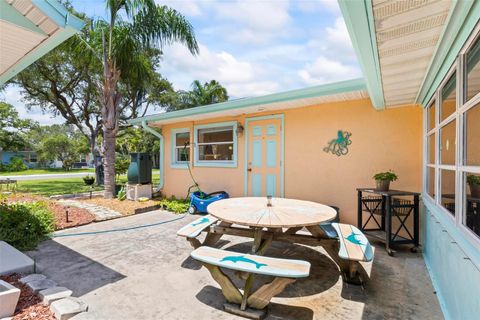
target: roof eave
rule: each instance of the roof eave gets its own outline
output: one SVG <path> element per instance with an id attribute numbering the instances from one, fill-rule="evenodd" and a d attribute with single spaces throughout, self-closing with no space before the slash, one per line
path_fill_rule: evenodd
<path id="1" fill-rule="evenodd" d="M 326 96 L 336 94 L 354 91 L 359 91 L 367 89 L 364 79 L 355 79 L 345 81 L 316 86 L 312 87 L 277 93 L 256 97 L 235 100 L 187 109 L 170 112 L 161 113 L 129 120 L 128 123 L 134 125 L 139 124 L 144 121 L 149 122 L 157 122 L 163 120 L 170 120 L 178 118 L 184 118 L 197 115 L 213 113 L 224 111 L 244 108 L 254 106 L 309 98 Z"/>
<path id="2" fill-rule="evenodd" d="M 338 0 L 351 40 L 365 78 L 366 84 L 373 106 L 378 110 L 385 109 L 385 103 L 381 77 L 374 22 L 372 5 L 371 0 L 362 0 L 356 1 L 342 0 Z"/>

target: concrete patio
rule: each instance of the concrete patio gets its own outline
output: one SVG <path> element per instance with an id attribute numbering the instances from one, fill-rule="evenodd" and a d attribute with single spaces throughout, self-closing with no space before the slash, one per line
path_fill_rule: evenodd
<path id="1" fill-rule="evenodd" d="M 99 319 L 242 319 L 222 311 L 224 299 L 218 287 L 206 269 L 188 256 L 192 249 L 184 238 L 177 237 L 175 232 L 197 216 L 187 216 L 182 219 L 160 225 L 119 232 L 56 238 L 42 243 L 37 250 L 27 253 L 36 261 L 37 271 L 46 275 L 60 285 L 71 289 L 74 296 L 79 297 L 89 305 L 89 310 Z M 323 249 L 279 243 L 275 243 L 265 255 L 288 258 L 309 260 L 312 265 L 310 277 L 290 285 L 280 296 L 273 299 L 268 319 L 443 319 L 442 314 L 421 254 L 412 254 L 408 250 L 397 252 L 396 257 L 389 257 L 379 243 L 371 243 L 377 247 L 371 273 L 371 278 L 363 287 L 344 284 L 336 266 L 324 253 Z M 177 219 L 176 215 L 161 210 L 120 219 L 103 222 L 68 230 L 62 233 L 77 233 L 129 227 Z M 251 242 L 241 238 L 225 237 L 218 244 L 224 248 L 246 252 L 251 246 Z"/>

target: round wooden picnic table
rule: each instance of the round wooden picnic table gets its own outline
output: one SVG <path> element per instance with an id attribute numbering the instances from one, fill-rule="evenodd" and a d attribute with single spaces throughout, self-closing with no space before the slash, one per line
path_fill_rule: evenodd
<path id="1" fill-rule="evenodd" d="M 217 201 L 211 204 L 207 207 L 207 211 L 213 216 L 224 222 L 258 228 L 264 227 L 269 228 L 282 228 L 305 227 L 317 225 L 334 219 L 336 215 L 336 210 L 326 205 L 309 201 L 281 198 L 253 197 L 240 197 L 238 198 L 231 198 Z"/>

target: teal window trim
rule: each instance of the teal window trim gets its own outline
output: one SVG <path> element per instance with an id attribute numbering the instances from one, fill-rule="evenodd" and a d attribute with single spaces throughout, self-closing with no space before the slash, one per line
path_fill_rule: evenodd
<path id="1" fill-rule="evenodd" d="M 199 167 L 218 167 L 233 168 L 238 166 L 238 148 L 237 125 L 237 121 L 230 121 L 226 122 L 219 122 L 200 125 L 194 125 L 194 146 L 193 150 L 194 156 L 194 166 Z M 198 139 L 198 130 L 203 129 L 221 127 L 225 127 L 227 126 L 232 126 L 233 134 L 233 153 L 232 157 L 234 159 L 229 161 L 219 160 L 199 160 Z"/>
<path id="2" fill-rule="evenodd" d="M 187 169 L 188 167 L 188 161 L 177 161 L 176 156 L 176 135 L 179 133 L 189 133 L 189 137 L 190 135 L 190 128 L 174 128 L 176 129 L 171 129 L 170 150 L 170 166 L 171 168 L 182 169 Z M 189 153 L 189 158 L 191 155 L 191 150 Z M 190 149 L 191 147 L 192 143 L 191 145 L 190 143 Z"/>
<path id="3" fill-rule="evenodd" d="M 277 119 L 281 119 L 281 157 L 280 180 L 280 197 L 285 197 L 285 180 L 284 182 L 285 168 L 284 162 L 285 156 L 285 119 L 284 114 L 275 114 L 277 115 L 262 116 L 246 118 L 245 123 L 245 128 L 244 133 L 245 139 L 244 174 L 244 195 L 247 196 L 248 194 L 248 165 L 247 167 L 248 159 L 248 127 L 250 122 L 260 120 Z"/>

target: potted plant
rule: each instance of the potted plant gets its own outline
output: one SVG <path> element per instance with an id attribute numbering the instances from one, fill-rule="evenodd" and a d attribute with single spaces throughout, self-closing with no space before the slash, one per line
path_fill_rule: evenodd
<path id="1" fill-rule="evenodd" d="M 480 198 L 480 176 L 470 174 L 468 175 L 467 176 L 467 182 L 468 184 L 470 189 L 471 197 L 476 198 Z"/>
<path id="2" fill-rule="evenodd" d="M 83 176 L 83 180 L 86 185 L 89 186 L 93 185 L 95 181 L 95 177 L 88 175 L 84 177 Z"/>
<path id="3" fill-rule="evenodd" d="M 393 171 L 390 171 L 386 172 L 382 172 L 378 173 L 373 176 L 376 182 L 376 189 L 380 191 L 388 191 L 389 189 L 390 183 L 391 181 L 395 181 L 399 178 L 398 177 Z"/>

